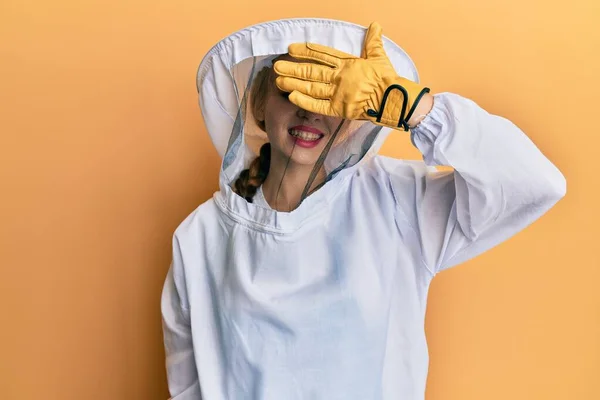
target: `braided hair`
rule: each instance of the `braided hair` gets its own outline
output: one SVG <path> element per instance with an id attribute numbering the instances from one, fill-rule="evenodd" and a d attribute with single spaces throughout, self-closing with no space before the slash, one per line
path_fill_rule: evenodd
<path id="1" fill-rule="evenodd" d="M 255 195 L 258 189 L 264 182 L 269 172 L 271 155 L 271 147 L 270 143 L 264 143 L 260 150 L 260 156 L 254 159 L 250 165 L 249 168 L 242 171 L 234 184 L 234 192 L 243 197 L 249 202 L 252 203 L 254 195 Z"/>
<path id="2" fill-rule="evenodd" d="M 233 191 L 244 198 L 251 203 L 258 189 L 264 182 L 269 172 L 271 156 L 271 147 L 270 143 L 266 143 L 261 147 L 259 157 L 253 160 L 248 168 L 242 171 L 234 183 L 233 187 Z M 265 122 L 257 118 L 264 109 L 266 102 L 266 98 L 271 82 L 274 79 L 272 67 L 264 67 L 257 75 L 253 82 L 250 94 L 251 108 L 253 116 L 258 126 L 264 131 L 266 131 Z"/>

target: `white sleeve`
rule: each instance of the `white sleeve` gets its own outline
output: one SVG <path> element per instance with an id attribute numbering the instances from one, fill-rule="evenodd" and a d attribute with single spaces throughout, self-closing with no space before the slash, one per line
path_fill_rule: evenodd
<path id="1" fill-rule="evenodd" d="M 162 320 L 166 362 L 167 376 L 170 395 L 172 400 L 200 400 L 201 398 L 197 371 L 194 356 L 189 309 L 187 305 L 187 299 L 182 261 L 179 248 L 176 240 L 173 240 L 173 258 L 163 289 L 161 302 Z"/>
<path id="2" fill-rule="evenodd" d="M 566 181 L 561 173 L 517 126 L 505 118 L 488 113 L 473 101 L 452 93 L 435 94 L 433 108 L 427 116 L 411 133 L 411 141 L 420 150 L 427 166 L 451 166 L 454 171 L 427 171 L 416 184 L 415 198 L 416 218 L 415 223 L 425 265 L 433 274 L 468 260 L 506 240 L 538 219 L 566 194 Z"/>

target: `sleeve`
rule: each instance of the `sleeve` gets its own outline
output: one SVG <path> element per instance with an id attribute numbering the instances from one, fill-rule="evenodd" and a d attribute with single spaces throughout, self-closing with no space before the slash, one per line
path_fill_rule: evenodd
<path id="1" fill-rule="evenodd" d="M 561 173 L 517 126 L 505 118 L 488 113 L 471 100 L 452 93 L 442 93 L 434 95 L 434 107 L 419 125 L 411 131 L 411 140 L 423 155 L 424 163 L 430 167 L 416 183 L 413 213 L 416 213 L 415 230 L 418 236 L 424 263 L 432 274 L 466 261 L 501 243 L 522 230 L 544 214 L 566 194 L 566 180 Z M 434 166 L 451 166 L 453 171 L 438 171 Z"/>
<path id="2" fill-rule="evenodd" d="M 167 376 L 170 395 L 172 400 L 200 400 L 201 398 L 198 376 L 195 362 L 190 321 L 190 316 L 184 280 L 182 259 L 177 241 L 173 240 L 173 259 L 164 284 L 161 301 L 162 321 L 166 361 Z"/>

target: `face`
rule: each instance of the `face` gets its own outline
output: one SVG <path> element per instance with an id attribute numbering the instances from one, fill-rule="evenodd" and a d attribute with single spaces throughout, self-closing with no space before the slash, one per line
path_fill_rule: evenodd
<path id="1" fill-rule="evenodd" d="M 274 82 L 274 77 L 272 77 L 265 100 L 264 114 L 263 118 L 268 139 L 271 144 L 272 154 L 278 153 L 282 159 L 298 165 L 314 165 L 331 137 L 341 122 L 342 118 L 331 117 L 313 113 L 302 109 L 290 102 L 288 98 L 289 94 L 278 89 Z M 345 131 L 349 122 L 345 122 L 341 129 Z M 344 132 L 340 131 L 338 137 L 343 136 Z M 290 56 L 284 57 L 293 60 Z"/>

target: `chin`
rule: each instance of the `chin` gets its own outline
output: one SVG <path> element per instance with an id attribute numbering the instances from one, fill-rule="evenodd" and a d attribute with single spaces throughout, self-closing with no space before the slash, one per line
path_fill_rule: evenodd
<path id="1" fill-rule="evenodd" d="M 321 153 L 321 150 L 317 150 L 312 154 L 297 154 L 297 148 L 292 156 L 291 162 L 298 166 L 305 166 L 310 167 L 314 166 L 318 159 Z"/>
<path id="2" fill-rule="evenodd" d="M 315 164 L 321 155 L 324 149 L 326 144 L 325 139 L 320 144 L 312 148 L 308 148 L 300 146 L 296 143 L 296 146 L 292 145 L 292 149 L 289 155 L 294 163 L 298 165 L 304 165 L 311 166 Z"/>

